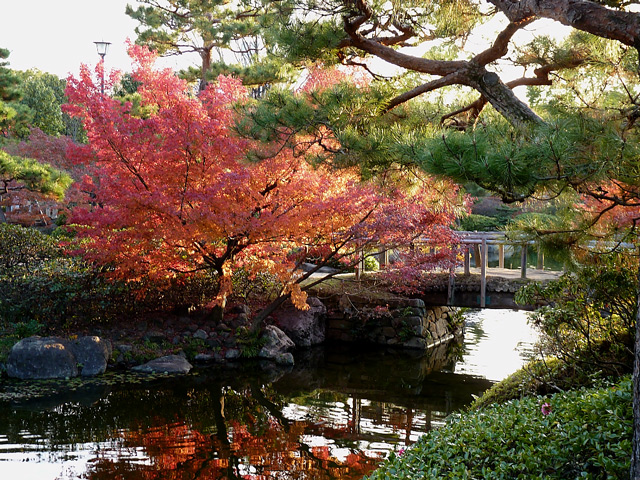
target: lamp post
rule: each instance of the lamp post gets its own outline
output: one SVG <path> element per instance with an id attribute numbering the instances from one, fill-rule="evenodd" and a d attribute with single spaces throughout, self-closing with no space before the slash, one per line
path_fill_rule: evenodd
<path id="1" fill-rule="evenodd" d="M 101 85 L 101 92 L 104 96 L 104 59 L 106 55 L 111 44 L 110 42 L 96 41 L 94 43 L 97 49 L 97 53 L 100 55 L 102 64 Z"/>

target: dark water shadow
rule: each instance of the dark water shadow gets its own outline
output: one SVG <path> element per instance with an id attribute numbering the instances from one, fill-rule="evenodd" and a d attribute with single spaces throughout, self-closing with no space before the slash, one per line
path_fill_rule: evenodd
<path id="1" fill-rule="evenodd" d="M 20 463 L 26 460 L 60 464 L 61 478 L 113 479 L 298 478 L 326 479 L 339 478 L 359 478 L 373 469 L 388 452 L 410 443 L 450 413 L 467 405 L 473 397 L 490 386 L 491 382 L 476 377 L 454 373 L 455 352 L 444 346 L 428 355 L 392 349 L 369 350 L 341 344 L 310 349 L 296 354 L 296 366 L 282 369 L 271 364 L 247 363 L 201 368 L 191 375 L 135 383 L 92 386 L 64 392 L 46 398 L 1 406 L 0 414 L 0 464 L 4 470 L 14 469 L 20 479 Z M 85 459 L 86 471 L 65 470 L 68 460 Z"/>

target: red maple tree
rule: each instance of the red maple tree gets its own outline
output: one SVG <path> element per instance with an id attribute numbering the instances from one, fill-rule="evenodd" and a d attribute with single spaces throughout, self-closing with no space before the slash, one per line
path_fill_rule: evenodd
<path id="1" fill-rule="evenodd" d="M 219 279 L 218 305 L 223 306 L 231 289 L 231 276 L 239 267 L 253 273 L 271 272 L 284 285 L 281 298 L 290 296 L 296 306 L 306 308 L 306 297 L 300 286 L 301 276 L 296 269 L 310 247 L 326 251 L 325 258 L 346 258 L 356 262 L 358 256 L 372 248 L 397 248 L 425 235 L 438 244 L 455 244 L 450 226 L 459 207 L 455 188 L 437 189 L 442 182 L 422 177 L 420 187 L 409 191 L 380 181 L 364 183 L 354 171 L 332 171 L 327 167 L 314 168 L 284 145 L 258 146 L 234 134 L 234 103 L 248 98 L 239 80 L 222 76 L 197 95 L 171 71 L 154 69 L 155 55 L 142 47 L 130 46 L 130 53 L 135 63 L 134 79 L 141 83 L 138 92 L 144 105 L 143 114 L 132 113 L 131 105 L 102 95 L 87 66 L 81 69 L 80 78 L 68 78 L 68 112 L 83 119 L 91 148 L 78 151 L 73 157 L 85 165 L 89 174 L 82 179 L 81 190 L 91 193 L 86 205 L 73 211 L 82 250 L 88 259 L 113 266 L 112 275 L 124 279 L 152 278 L 158 280 L 208 269 L 215 271 Z M 447 249 L 427 259 L 431 267 L 455 260 L 452 250 Z M 244 159 L 251 148 L 261 148 L 265 160 L 253 164 Z M 112 74 L 108 83 L 118 79 Z"/>

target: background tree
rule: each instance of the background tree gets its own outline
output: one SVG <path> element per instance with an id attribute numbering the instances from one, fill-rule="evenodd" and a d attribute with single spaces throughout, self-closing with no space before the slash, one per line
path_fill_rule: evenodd
<path id="1" fill-rule="evenodd" d="M 17 195 L 23 192 L 36 192 L 61 198 L 71 183 L 71 178 L 66 174 L 48 165 L 40 163 L 33 159 L 12 156 L 0 150 L 0 200 L 3 204 L 0 208 L 0 223 L 6 222 L 7 218 L 4 212 L 5 204 L 7 200 L 15 199 Z"/>
<path id="2" fill-rule="evenodd" d="M 62 111 L 62 105 L 68 102 L 65 94 L 66 80 L 59 78 L 55 75 L 37 70 L 30 70 L 26 72 L 20 72 L 22 97 L 19 103 L 29 108 L 31 127 L 35 127 L 48 135 L 54 136 L 65 135 L 77 142 L 86 141 L 86 136 L 79 121 L 71 117 Z"/>
<path id="3" fill-rule="evenodd" d="M 5 60 L 9 57 L 10 51 L 0 48 L 0 134 L 6 138 L 12 133 L 16 133 L 20 134 L 26 132 L 29 119 L 28 110 L 16 102 L 21 98 L 20 83 L 20 79 L 16 72 L 8 68 L 8 62 L 1 60 Z"/>
<path id="4" fill-rule="evenodd" d="M 91 194 L 85 208 L 76 208 L 73 213 L 84 254 L 90 259 L 113 266 L 113 276 L 134 280 L 145 276 L 158 281 L 207 269 L 216 273 L 220 284 L 216 304 L 223 308 L 230 292 L 232 272 L 242 268 L 250 273 L 269 272 L 283 284 L 281 294 L 275 306 L 289 296 L 300 309 L 306 306 L 301 282 L 313 272 L 300 276 L 295 272 L 309 248 L 325 249 L 323 261 L 337 257 L 351 258 L 353 264 L 369 244 L 392 248 L 410 244 L 417 237 L 426 234 L 437 244 L 452 245 L 456 242 L 449 227 L 460 210 L 459 199 L 452 185 L 436 189 L 439 182 L 422 179 L 420 187 L 410 192 L 380 183 L 363 183 L 352 171 L 335 172 L 325 167 L 314 168 L 279 142 L 268 145 L 270 159 L 251 165 L 245 158 L 253 144 L 233 134 L 234 118 L 233 102 L 246 100 L 246 92 L 238 81 L 222 77 L 197 97 L 190 95 L 185 83 L 168 71 L 153 70 L 154 55 L 144 48 L 132 47 L 132 53 L 138 64 L 134 75 L 146 114 L 138 117 L 129 104 L 99 96 L 88 69 L 82 68 L 80 79 L 70 79 L 67 90 L 71 103 L 67 111 L 83 119 L 91 147 L 77 156 L 90 170 L 81 187 Z M 423 266 L 449 265 L 456 252 L 445 247 L 435 254 L 423 256 Z"/>
<path id="5" fill-rule="evenodd" d="M 63 120 L 63 114 L 61 110 L 61 105 L 66 101 L 64 95 L 64 80 L 60 80 L 54 75 L 49 74 L 36 71 L 31 71 L 22 75 L 24 78 L 22 82 L 22 94 L 21 103 L 29 108 L 31 112 L 31 124 L 47 134 L 55 136 L 66 133 L 66 127 Z"/>
<path id="6" fill-rule="evenodd" d="M 148 46 L 162 55 L 179 55 L 189 53 L 198 53 L 201 62 L 199 68 L 183 72 L 188 78 L 199 78 L 201 91 L 210 79 L 214 79 L 220 74 L 234 74 L 242 77 L 247 85 L 262 85 L 271 81 L 278 76 L 279 62 L 262 61 L 261 56 L 267 49 L 267 43 L 261 36 L 261 27 L 277 20 L 269 11 L 269 5 L 255 0 L 243 0 L 232 3 L 226 0 L 191 0 L 187 1 L 165 0 L 137 0 L 140 5 L 136 9 L 128 4 L 126 14 L 141 23 L 136 29 L 138 36 L 137 43 Z M 219 57 L 214 59 L 214 52 Z"/>

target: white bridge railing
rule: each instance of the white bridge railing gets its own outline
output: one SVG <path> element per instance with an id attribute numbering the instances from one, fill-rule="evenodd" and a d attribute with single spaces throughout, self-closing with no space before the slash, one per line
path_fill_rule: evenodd
<path id="1" fill-rule="evenodd" d="M 470 257 L 473 251 L 476 266 L 480 268 L 481 283 L 480 288 L 480 305 L 483 309 L 486 305 L 486 280 L 488 264 L 488 253 L 489 245 L 498 245 L 498 268 L 504 268 L 504 249 L 505 245 L 520 246 L 521 250 L 520 275 L 523 279 L 527 279 L 527 253 L 529 245 L 536 244 L 532 241 L 522 242 L 509 241 L 503 232 L 466 232 L 459 232 L 461 238 L 461 242 L 465 247 L 463 251 L 463 255 L 464 275 L 470 275 Z M 542 270 L 544 266 L 544 258 L 543 253 L 538 246 L 536 270 Z"/>
<path id="2" fill-rule="evenodd" d="M 505 245 L 521 248 L 520 275 L 522 279 L 527 279 L 527 251 L 529 246 L 536 243 L 532 241 L 520 242 L 507 239 L 506 233 L 500 232 L 478 232 L 462 231 L 457 232 L 461 239 L 460 243 L 464 246 L 463 253 L 463 267 L 464 275 L 470 275 L 471 254 L 473 255 L 476 267 L 480 268 L 481 283 L 480 288 L 480 305 L 483 309 L 486 305 L 486 290 L 489 246 L 494 245 L 498 246 L 498 268 L 504 269 Z M 538 248 L 536 270 L 542 270 L 544 266 L 544 259 L 543 252 Z M 389 260 L 389 251 L 384 251 L 376 255 L 381 265 L 387 264 Z M 452 269 L 450 278 L 449 293 L 449 299 L 452 295 L 454 286 L 453 277 L 454 272 Z M 356 274 L 359 278 L 360 269 L 364 270 L 364 264 L 356 270 Z"/>

